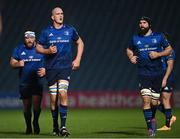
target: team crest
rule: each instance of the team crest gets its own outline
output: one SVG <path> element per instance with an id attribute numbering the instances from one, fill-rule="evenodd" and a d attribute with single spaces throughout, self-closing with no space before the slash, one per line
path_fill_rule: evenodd
<path id="1" fill-rule="evenodd" d="M 68 37 L 69 33 L 68 31 L 64 31 L 64 35 L 67 35 Z"/>
<path id="2" fill-rule="evenodd" d="M 156 39 L 152 39 L 152 43 L 157 43 L 157 40 Z"/>

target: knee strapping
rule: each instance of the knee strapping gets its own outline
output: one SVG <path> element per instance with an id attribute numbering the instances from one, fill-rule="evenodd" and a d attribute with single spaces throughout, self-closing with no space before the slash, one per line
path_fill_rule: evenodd
<path id="1" fill-rule="evenodd" d="M 66 82 L 62 81 L 58 83 L 58 91 L 61 92 L 65 92 L 66 93 L 68 89 L 69 85 L 69 82 Z"/>

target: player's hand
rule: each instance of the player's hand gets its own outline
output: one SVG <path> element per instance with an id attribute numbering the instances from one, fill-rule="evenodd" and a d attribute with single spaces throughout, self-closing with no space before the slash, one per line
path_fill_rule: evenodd
<path id="1" fill-rule="evenodd" d="M 130 62 L 133 64 L 136 64 L 137 62 L 138 57 L 137 56 L 133 56 L 130 58 Z"/>
<path id="2" fill-rule="evenodd" d="M 49 54 L 56 54 L 57 52 L 57 47 L 55 45 L 51 45 L 49 48 Z"/>
<path id="3" fill-rule="evenodd" d="M 22 60 L 18 61 L 18 67 L 24 67 L 24 62 L 25 61 Z"/>
<path id="4" fill-rule="evenodd" d="M 45 68 L 39 68 L 37 72 L 37 73 L 39 77 L 43 77 L 46 73 L 46 72 Z"/>
<path id="5" fill-rule="evenodd" d="M 167 79 L 165 78 L 163 78 L 162 82 L 162 86 L 161 84 L 162 88 L 166 86 L 167 82 Z"/>
<path id="6" fill-rule="evenodd" d="M 72 70 L 77 70 L 80 66 L 80 60 L 76 59 L 72 62 Z"/>
<path id="7" fill-rule="evenodd" d="M 160 57 L 159 53 L 155 51 L 151 51 L 149 54 L 149 56 L 151 59 L 155 59 L 159 57 Z"/>

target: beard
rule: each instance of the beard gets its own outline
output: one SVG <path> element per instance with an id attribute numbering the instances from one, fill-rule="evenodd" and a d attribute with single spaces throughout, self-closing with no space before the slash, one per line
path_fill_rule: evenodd
<path id="1" fill-rule="evenodd" d="M 27 41 L 26 46 L 29 48 L 33 47 L 34 42 L 33 44 L 33 42 L 28 42 Z"/>
<path id="2" fill-rule="evenodd" d="M 150 27 L 146 28 L 140 28 L 139 31 L 140 34 L 144 35 L 149 31 Z"/>

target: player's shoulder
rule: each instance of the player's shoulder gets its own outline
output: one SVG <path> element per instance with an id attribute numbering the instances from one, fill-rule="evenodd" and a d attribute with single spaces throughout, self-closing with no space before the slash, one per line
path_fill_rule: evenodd
<path id="1" fill-rule="evenodd" d="M 18 46 L 14 48 L 14 50 L 16 53 L 19 52 L 23 51 L 25 47 L 24 44 L 18 44 L 20 45 L 16 45 Z"/>
<path id="2" fill-rule="evenodd" d="M 136 40 L 144 36 L 141 35 L 139 34 L 134 34 L 133 33 L 132 40 Z"/>
<path id="3" fill-rule="evenodd" d="M 46 33 L 50 32 L 53 28 L 53 26 L 51 25 L 49 25 L 47 26 L 42 29 L 42 33 Z"/>
<path id="4" fill-rule="evenodd" d="M 165 35 L 161 32 L 153 32 L 152 35 L 155 36 L 160 36 L 161 37 Z"/>
<path id="5" fill-rule="evenodd" d="M 63 27 L 65 29 L 72 30 L 76 30 L 74 26 L 68 24 L 64 24 Z"/>
<path id="6" fill-rule="evenodd" d="M 24 44 L 21 44 L 17 45 L 16 49 L 24 49 L 25 45 Z"/>

